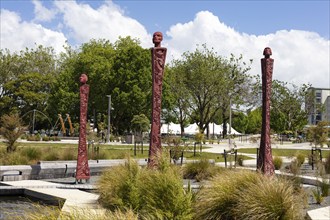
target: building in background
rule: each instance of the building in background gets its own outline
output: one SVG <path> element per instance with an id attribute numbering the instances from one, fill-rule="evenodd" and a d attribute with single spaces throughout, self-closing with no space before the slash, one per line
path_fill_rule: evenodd
<path id="1" fill-rule="evenodd" d="M 330 88 L 318 88 L 310 87 L 308 90 L 309 97 L 306 100 L 308 115 L 308 124 L 311 125 L 315 125 L 320 121 L 326 121 L 330 122 Z"/>

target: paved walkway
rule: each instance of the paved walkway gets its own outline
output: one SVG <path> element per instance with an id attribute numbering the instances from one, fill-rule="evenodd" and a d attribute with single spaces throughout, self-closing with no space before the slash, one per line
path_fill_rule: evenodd
<path id="1" fill-rule="evenodd" d="M 61 211 L 68 212 L 76 212 L 80 210 L 88 209 L 90 212 L 99 213 L 103 213 L 105 210 L 97 204 L 98 195 L 80 190 L 78 189 L 87 188 L 91 189 L 95 188 L 95 183 L 98 177 L 92 177 L 89 184 L 72 184 L 75 182 L 75 178 L 70 178 L 51 180 L 29 180 L 1 182 L 5 185 L 24 188 L 26 193 L 38 198 L 45 199 L 52 197 L 66 200 Z M 308 215 L 311 220 L 330 220 L 330 206 L 326 207 L 308 211 Z M 230 150 L 228 141 L 224 140 L 218 144 L 211 144 L 203 145 L 209 148 L 203 149 L 204 152 L 219 153 Z M 272 148 L 287 149 L 299 149 L 310 150 L 311 146 L 307 143 L 296 144 L 288 143 L 282 144 L 272 144 Z M 239 148 L 259 148 L 258 144 L 255 143 L 241 142 L 237 140 L 232 140 L 232 146 Z M 256 154 L 244 154 L 255 159 L 244 160 L 244 165 L 256 166 Z M 63 140 L 59 143 L 68 143 L 77 144 L 77 140 Z M 290 162 L 291 158 L 284 158 L 284 162 Z M 219 165 L 224 166 L 224 163 L 219 163 Z M 117 142 L 109 144 L 121 144 Z M 329 151 L 330 149 L 326 148 L 322 148 Z"/>
<path id="2" fill-rule="evenodd" d="M 75 188 L 76 187 L 68 187 L 68 185 L 38 180 L 24 180 L 20 181 L 16 181 L 0 182 L 9 186 L 13 186 L 17 188 L 25 188 L 24 194 L 26 195 L 45 200 L 61 200 L 65 201 L 61 211 L 65 212 L 72 213 L 82 212 L 87 209 L 91 212 L 97 214 L 103 213 L 106 211 L 98 203 L 98 195 L 93 193 L 86 192 Z M 79 186 L 79 184 L 75 186 Z"/>

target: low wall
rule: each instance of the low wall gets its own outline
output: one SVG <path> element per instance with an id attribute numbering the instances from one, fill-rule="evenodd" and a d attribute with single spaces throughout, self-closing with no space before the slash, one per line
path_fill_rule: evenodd
<path id="1" fill-rule="evenodd" d="M 29 180 L 33 180 L 50 179 L 59 178 L 74 177 L 76 169 L 77 163 L 76 161 L 41 161 L 34 165 L 22 165 L 4 166 L 0 166 L 0 181 L 8 181 Z M 89 160 L 90 175 L 95 176 L 99 175 L 107 168 L 121 164 L 124 164 L 126 160 L 122 159 L 123 160 Z M 138 164 L 142 166 L 147 165 L 147 159 L 137 159 Z"/>

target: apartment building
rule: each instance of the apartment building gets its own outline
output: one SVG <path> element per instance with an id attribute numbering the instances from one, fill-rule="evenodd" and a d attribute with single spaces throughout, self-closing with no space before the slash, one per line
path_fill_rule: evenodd
<path id="1" fill-rule="evenodd" d="M 329 121 L 330 123 L 330 88 L 316 88 L 312 87 L 308 89 L 310 95 L 309 100 L 305 100 L 308 107 L 308 113 L 309 111 L 308 120 L 308 124 L 311 125 L 315 125 L 320 121 Z"/>

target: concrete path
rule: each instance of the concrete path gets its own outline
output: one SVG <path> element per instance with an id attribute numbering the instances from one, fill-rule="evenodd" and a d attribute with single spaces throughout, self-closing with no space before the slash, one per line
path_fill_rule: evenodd
<path id="1" fill-rule="evenodd" d="M 25 188 L 25 194 L 42 199 L 56 198 L 65 200 L 62 211 L 71 213 L 72 212 L 78 212 L 87 209 L 91 212 L 97 214 L 101 214 L 106 211 L 97 203 L 98 195 L 79 190 L 79 185 L 69 185 L 37 180 L 24 180 L 20 181 L 0 182 L 9 186 L 20 187 Z M 330 206 L 313 210 L 307 212 L 308 217 L 312 220 L 330 220 Z M 228 140 L 224 140 L 218 144 L 210 144 L 202 145 L 209 148 L 203 149 L 204 152 L 219 153 L 230 150 L 229 144 Z M 281 144 L 272 144 L 272 148 L 285 149 L 298 149 L 311 150 L 309 143 L 301 143 L 293 144 L 288 142 Z M 259 148 L 259 143 L 241 142 L 237 140 L 232 140 L 232 147 L 235 145 L 237 149 L 242 148 Z M 256 166 L 256 154 L 243 154 L 253 158 L 250 160 L 244 160 L 244 166 Z M 77 144 L 77 140 L 63 140 L 59 143 L 66 143 Z M 284 158 L 284 162 L 290 162 L 293 158 Z M 120 143 L 116 142 L 108 144 L 122 144 Z M 220 166 L 224 166 L 224 163 L 219 163 Z M 322 148 L 325 150 L 330 150 L 329 148 Z M 84 187 L 88 187 L 88 184 L 84 184 Z"/>
<path id="2" fill-rule="evenodd" d="M 23 180 L 21 181 L 15 181 L 1 182 L 1 183 L 9 186 L 13 186 L 19 188 L 24 188 L 24 194 L 26 195 L 45 200 L 64 200 L 64 204 L 62 208 L 62 212 L 73 213 L 77 213 L 82 212 L 87 209 L 91 212 L 97 214 L 101 214 L 106 211 L 99 205 L 97 200 L 99 196 L 93 193 L 89 193 L 78 189 L 70 188 L 69 189 L 63 184 L 49 182 L 45 181 L 37 180 Z"/>

